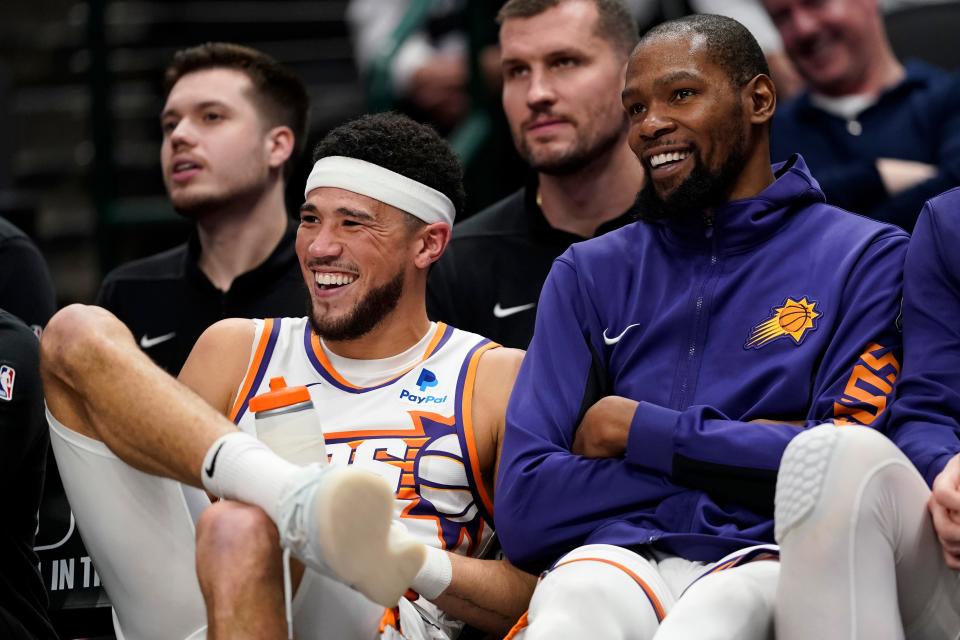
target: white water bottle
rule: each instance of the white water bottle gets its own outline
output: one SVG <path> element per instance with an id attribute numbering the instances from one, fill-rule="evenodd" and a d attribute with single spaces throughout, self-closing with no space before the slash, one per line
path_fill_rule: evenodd
<path id="1" fill-rule="evenodd" d="M 283 377 L 274 377 L 269 381 L 270 391 L 252 398 L 249 403 L 249 409 L 255 416 L 256 435 L 276 453 L 294 464 L 305 465 L 318 462 L 324 465 L 328 463 L 321 423 L 310 397 L 309 392 L 305 386 L 288 387 Z"/>

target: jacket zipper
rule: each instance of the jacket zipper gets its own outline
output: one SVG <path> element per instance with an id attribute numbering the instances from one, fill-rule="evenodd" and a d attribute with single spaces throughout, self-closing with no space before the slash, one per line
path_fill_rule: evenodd
<path id="1" fill-rule="evenodd" d="M 701 284 L 695 304 L 693 323 L 693 328 L 687 353 L 687 359 L 684 376 L 680 390 L 677 410 L 684 410 L 687 405 L 686 397 L 689 389 L 689 381 L 694 361 L 698 357 L 699 346 L 696 341 L 700 331 L 701 317 L 703 310 L 706 286 L 712 277 L 714 268 L 718 261 L 714 224 L 712 216 L 704 216 L 704 234 L 711 244 L 711 248 L 708 272 Z"/>

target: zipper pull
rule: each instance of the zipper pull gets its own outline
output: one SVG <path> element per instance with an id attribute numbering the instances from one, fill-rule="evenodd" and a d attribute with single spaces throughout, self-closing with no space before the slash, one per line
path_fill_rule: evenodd
<path id="1" fill-rule="evenodd" d="M 703 221 L 705 228 L 704 232 L 707 239 L 711 239 L 713 237 L 714 229 L 714 223 L 712 215 L 703 215 Z"/>

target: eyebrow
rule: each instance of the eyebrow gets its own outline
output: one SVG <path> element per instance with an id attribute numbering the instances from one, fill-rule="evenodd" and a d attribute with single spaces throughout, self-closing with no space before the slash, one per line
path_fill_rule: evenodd
<path id="1" fill-rule="evenodd" d="M 339 207 L 334 211 L 339 214 L 350 218 L 371 221 L 373 221 L 377 218 L 368 212 L 360 210 L 347 208 L 348 207 Z M 318 213 L 318 210 L 316 206 L 309 202 L 305 202 L 299 207 L 300 212 Z"/>
<path id="2" fill-rule="evenodd" d="M 694 72 L 683 70 L 670 73 L 654 80 L 654 84 L 659 87 L 672 84 L 681 81 L 702 81 L 702 77 Z"/>
<path id="3" fill-rule="evenodd" d="M 214 107 L 229 108 L 224 102 L 217 100 L 207 100 L 191 106 L 188 110 L 206 109 L 207 108 Z M 162 111 L 160 118 L 162 120 L 172 115 L 179 115 L 180 110 L 172 108 L 169 108 Z"/>
<path id="4" fill-rule="evenodd" d="M 566 47 L 552 50 L 536 58 L 549 60 L 561 57 L 576 57 L 583 58 L 587 57 L 587 53 L 578 48 L 573 48 Z M 528 59 L 514 58 L 505 58 L 501 60 L 501 66 L 505 66 L 521 64 L 529 64 Z"/>

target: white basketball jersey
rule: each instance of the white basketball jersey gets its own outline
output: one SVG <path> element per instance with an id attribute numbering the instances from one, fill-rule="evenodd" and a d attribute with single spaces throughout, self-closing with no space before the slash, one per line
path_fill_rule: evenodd
<path id="1" fill-rule="evenodd" d="M 353 465 L 372 471 L 386 480 L 396 493 L 396 516 L 422 543 L 471 557 L 481 553 L 492 533 L 492 503 L 480 478 L 472 421 L 472 395 L 477 366 L 482 352 L 499 345 L 477 335 L 437 323 L 421 360 L 411 368 L 372 387 L 356 386 L 344 378 L 331 364 L 306 318 L 255 319 L 256 333 L 252 358 L 230 417 L 242 430 L 255 434 L 255 420 L 247 408 L 250 398 L 269 391 L 269 379 L 283 375 L 288 386 L 306 386 L 321 418 L 328 457 L 332 465 Z"/>

